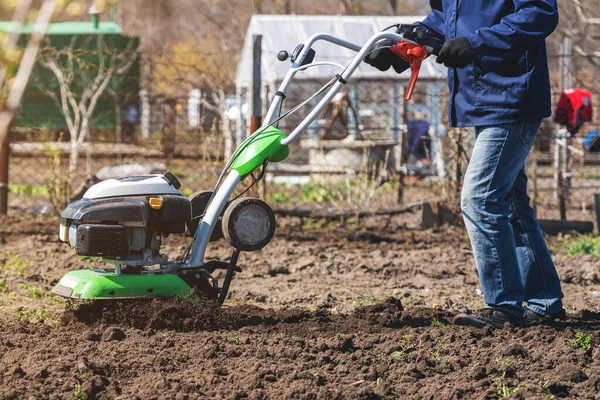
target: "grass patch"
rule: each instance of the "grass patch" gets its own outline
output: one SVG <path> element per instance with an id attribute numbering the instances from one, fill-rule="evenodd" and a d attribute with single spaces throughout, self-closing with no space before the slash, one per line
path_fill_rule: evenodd
<path id="1" fill-rule="evenodd" d="M 277 204 L 290 203 L 294 201 L 293 197 L 289 194 L 285 193 L 280 193 L 276 192 L 270 194 L 270 198 L 271 202 Z"/>
<path id="2" fill-rule="evenodd" d="M 587 236 L 581 236 L 574 240 L 569 243 L 566 248 L 566 253 L 573 255 L 590 255 L 593 257 L 600 257 L 600 236 L 585 235 Z"/>
<path id="3" fill-rule="evenodd" d="M 27 297 L 37 299 L 44 298 L 47 294 L 45 290 L 42 289 L 35 286 L 24 283 L 19 283 L 21 284 L 17 284 L 18 288 L 25 290 L 27 294 Z"/>
<path id="4" fill-rule="evenodd" d="M 19 255 L 12 255 L 1 265 L 0 269 L 7 273 L 11 275 L 23 276 L 27 270 L 32 265 L 30 261 L 22 259 Z"/>
<path id="5" fill-rule="evenodd" d="M 49 191 L 47 185 L 38 185 L 16 184 L 9 184 L 8 188 L 10 193 L 18 195 L 23 195 L 31 197 L 38 197 L 49 198 Z"/>
<path id="6" fill-rule="evenodd" d="M 33 322 L 39 322 L 45 319 L 47 312 L 44 308 L 37 310 L 32 310 L 18 311 L 15 315 L 15 319 L 20 322 L 27 320 Z"/>

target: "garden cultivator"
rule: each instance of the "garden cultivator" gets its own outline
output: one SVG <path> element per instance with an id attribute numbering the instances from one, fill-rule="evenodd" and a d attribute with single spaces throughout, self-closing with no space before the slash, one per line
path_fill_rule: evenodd
<path id="1" fill-rule="evenodd" d="M 171 173 L 106 180 L 91 187 L 81 200 L 71 203 L 61 214 L 60 239 L 70 245 L 82 257 L 101 257 L 111 268 L 78 270 L 67 273 L 53 289 L 54 293 L 63 297 L 81 299 L 114 299 L 161 296 L 188 296 L 194 293 L 223 303 L 234 274 L 242 271 L 237 265 L 239 253 L 243 251 L 257 251 L 269 243 L 275 233 L 275 218 L 272 210 L 265 202 L 254 198 L 237 198 L 230 201 L 234 189 L 244 178 L 251 177 L 254 183 L 263 178 L 268 162 L 280 162 L 289 155 L 289 146 L 318 116 L 345 84 L 369 52 L 382 40 L 390 39 L 398 43 L 390 48 L 412 64 L 411 89 L 414 85 L 421 61 L 439 47 L 433 46 L 427 37 L 416 34 L 415 25 L 399 25 L 396 33 L 384 31 L 373 36 L 362 47 L 326 34 L 315 34 L 303 45 L 299 45 L 291 56 L 283 50 L 277 57 L 283 61 L 291 58 L 292 65 L 281 85 L 265 117 L 265 124 L 241 144 L 226 165 L 213 192 L 199 192 L 187 198 L 179 192 L 180 183 Z M 325 65 L 339 67 L 341 71 L 313 96 L 281 116 L 281 106 L 290 83 L 296 74 L 309 68 Z M 356 51 L 356 55 L 348 66 L 328 61 L 314 62 L 315 53 L 312 47 L 316 41 L 324 41 Z M 287 136 L 275 127 L 276 123 L 323 93 L 321 100 L 299 125 Z M 176 260 L 169 260 L 160 252 L 166 235 L 183 233 L 187 231 L 193 238 L 185 250 Z M 209 241 L 225 237 L 233 249 L 230 261 L 205 261 L 204 257 Z M 225 277 L 221 285 L 213 276 L 216 270 L 226 270 Z"/>

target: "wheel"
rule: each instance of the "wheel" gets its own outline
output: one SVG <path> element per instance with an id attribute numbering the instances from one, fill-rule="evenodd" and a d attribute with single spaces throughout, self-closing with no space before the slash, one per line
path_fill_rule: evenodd
<path id="1" fill-rule="evenodd" d="M 225 238 L 233 247 L 243 251 L 256 251 L 261 249 L 269 243 L 275 234 L 276 224 L 274 213 L 268 204 L 261 200 L 256 198 L 241 198 L 231 202 L 224 212 L 222 224 L 224 228 L 223 233 Z"/>

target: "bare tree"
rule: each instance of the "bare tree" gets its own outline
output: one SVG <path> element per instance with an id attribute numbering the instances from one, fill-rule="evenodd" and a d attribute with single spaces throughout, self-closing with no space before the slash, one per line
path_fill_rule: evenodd
<path id="1" fill-rule="evenodd" d="M 89 140 L 90 121 L 94 113 L 98 100 L 115 77 L 125 74 L 133 64 L 137 57 L 135 41 L 130 39 L 125 49 L 121 50 L 109 48 L 102 35 L 95 36 L 96 48 L 90 52 L 89 45 L 85 40 L 77 45 L 78 37 L 74 36 L 67 48 L 59 49 L 52 47 L 48 41 L 46 46 L 41 52 L 39 59 L 40 65 L 49 70 L 54 74 L 58 88 L 58 92 L 47 86 L 39 85 L 42 90 L 53 99 L 64 117 L 70 135 L 71 151 L 69 167 L 69 172 L 73 173 L 77 168 L 80 146 L 85 140 Z"/>
<path id="2" fill-rule="evenodd" d="M 45 34 L 46 28 L 54 10 L 55 4 L 55 0 L 45 0 L 42 5 L 34 26 L 33 32 L 29 40 L 19 64 L 17 72 L 7 93 L 4 101 L 1 106 L 0 119 L 0 142 L 4 141 L 4 139 L 15 116 L 23 96 L 26 87 L 29 81 L 41 43 Z M 13 20 L 16 24 L 16 27 L 11 34 L 7 35 L 2 47 L 5 54 L 14 50 L 19 36 L 20 28 L 31 6 L 31 1 L 23 1 L 17 8 Z M 0 66 L 0 86 L 4 86 L 4 82 L 6 77 L 6 66 L 3 62 Z"/>

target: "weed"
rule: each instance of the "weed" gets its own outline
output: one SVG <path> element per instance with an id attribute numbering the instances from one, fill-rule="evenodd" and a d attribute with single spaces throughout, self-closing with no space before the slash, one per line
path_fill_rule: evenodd
<path id="1" fill-rule="evenodd" d="M 436 361 L 440 361 L 441 359 L 441 346 L 438 345 L 435 351 L 431 353 L 432 358 Z"/>
<path id="2" fill-rule="evenodd" d="M 11 275 L 17 275 L 21 276 L 25 274 L 26 270 L 32 265 L 30 261 L 24 260 L 18 255 L 11 255 L 4 263 L 0 268 L 6 272 Z"/>
<path id="3" fill-rule="evenodd" d="M 582 236 L 570 242 L 566 248 L 566 252 L 571 255 L 590 255 L 593 257 L 600 257 L 600 236 L 595 236 L 589 235 L 587 236 Z"/>
<path id="4" fill-rule="evenodd" d="M 19 322 L 27 320 L 34 322 L 39 322 L 44 319 L 46 315 L 46 311 L 45 309 L 40 309 L 42 310 L 19 311 L 16 313 L 15 318 Z"/>
<path id="5" fill-rule="evenodd" d="M 570 348 L 574 350 L 581 350 L 585 352 L 589 351 L 592 346 L 592 342 L 593 338 L 591 333 L 587 335 L 581 332 L 577 332 L 575 335 L 575 340 L 571 341 L 567 343 Z"/>
<path id="6" fill-rule="evenodd" d="M 441 328 L 445 326 L 446 325 L 442 322 L 436 319 L 433 319 L 432 322 L 432 326 L 436 328 Z"/>
<path id="7" fill-rule="evenodd" d="M 293 201 L 294 200 L 292 196 L 286 193 L 279 193 L 275 192 L 270 194 L 270 198 L 272 203 L 280 204 L 285 203 L 289 203 Z"/>
<path id="8" fill-rule="evenodd" d="M 329 204 L 333 203 L 341 199 L 343 193 L 347 193 L 349 189 L 346 185 L 337 188 L 332 185 L 327 186 L 319 184 L 313 184 L 309 183 L 301 186 L 301 200 L 304 202 L 312 202 L 322 204 L 324 203 Z"/>
<path id="9" fill-rule="evenodd" d="M 316 310 L 314 306 L 309 304 L 304 308 L 304 311 L 311 313 L 317 312 L 316 311 Z"/>
<path id="10" fill-rule="evenodd" d="M 495 361 L 498 365 L 506 369 L 506 368 L 510 367 L 511 363 L 511 360 L 509 359 L 497 358 Z"/>
<path id="11" fill-rule="evenodd" d="M 81 384 L 78 382 L 77 382 L 74 387 L 73 393 L 74 395 L 76 400 L 86 400 L 86 398 L 83 392 Z"/>
<path id="12" fill-rule="evenodd" d="M 42 298 L 46 296 L 46 291 L 35 286 L 30 285 L 25 283 L 21 283 L 17 285 L 20 289 L 24 289 L 27 293 L 27 296 L 31 298 L 35 298 L 37 299 Z"/>
<path id="13" fill-rule="evenodd" d="M 512 388 L 508 386 L 503 384 L 497 391 L 497 395 L 501 398 L 507 398 L 517 393 L 519 389 L 518 387 Z"/>
<path id="14" fill-rule="evenodd" d="M 6 280 L 7 279 L 2 279 L 4 280 L 0 281 L 0 293 L 7 293 L 8 291 L 8 284 Z"/>
<path id="15" fill-rule="evenodd" d="M 549 381 L 544 381 L 543 378 L 540 378 L 538 385 L 541 391 L 545 393 L 549 393 L 549 387 L 550 385 Z"/>
<path id="16" fill-rule="evenodd" d="M 191 196 L 192 192 L 191 189 L 185 188 L 187 189 L 180 189 L 180 192 L 186 197 L 187 197 Z"/>
<path id="17" fill-rule="evenodd" d="M 233 341 L 234 339 L 234 342 L 238 345 L 242 345 L 243 343 L 241 339 L 240 340 L 239 336 L 234 336 Z"/>

